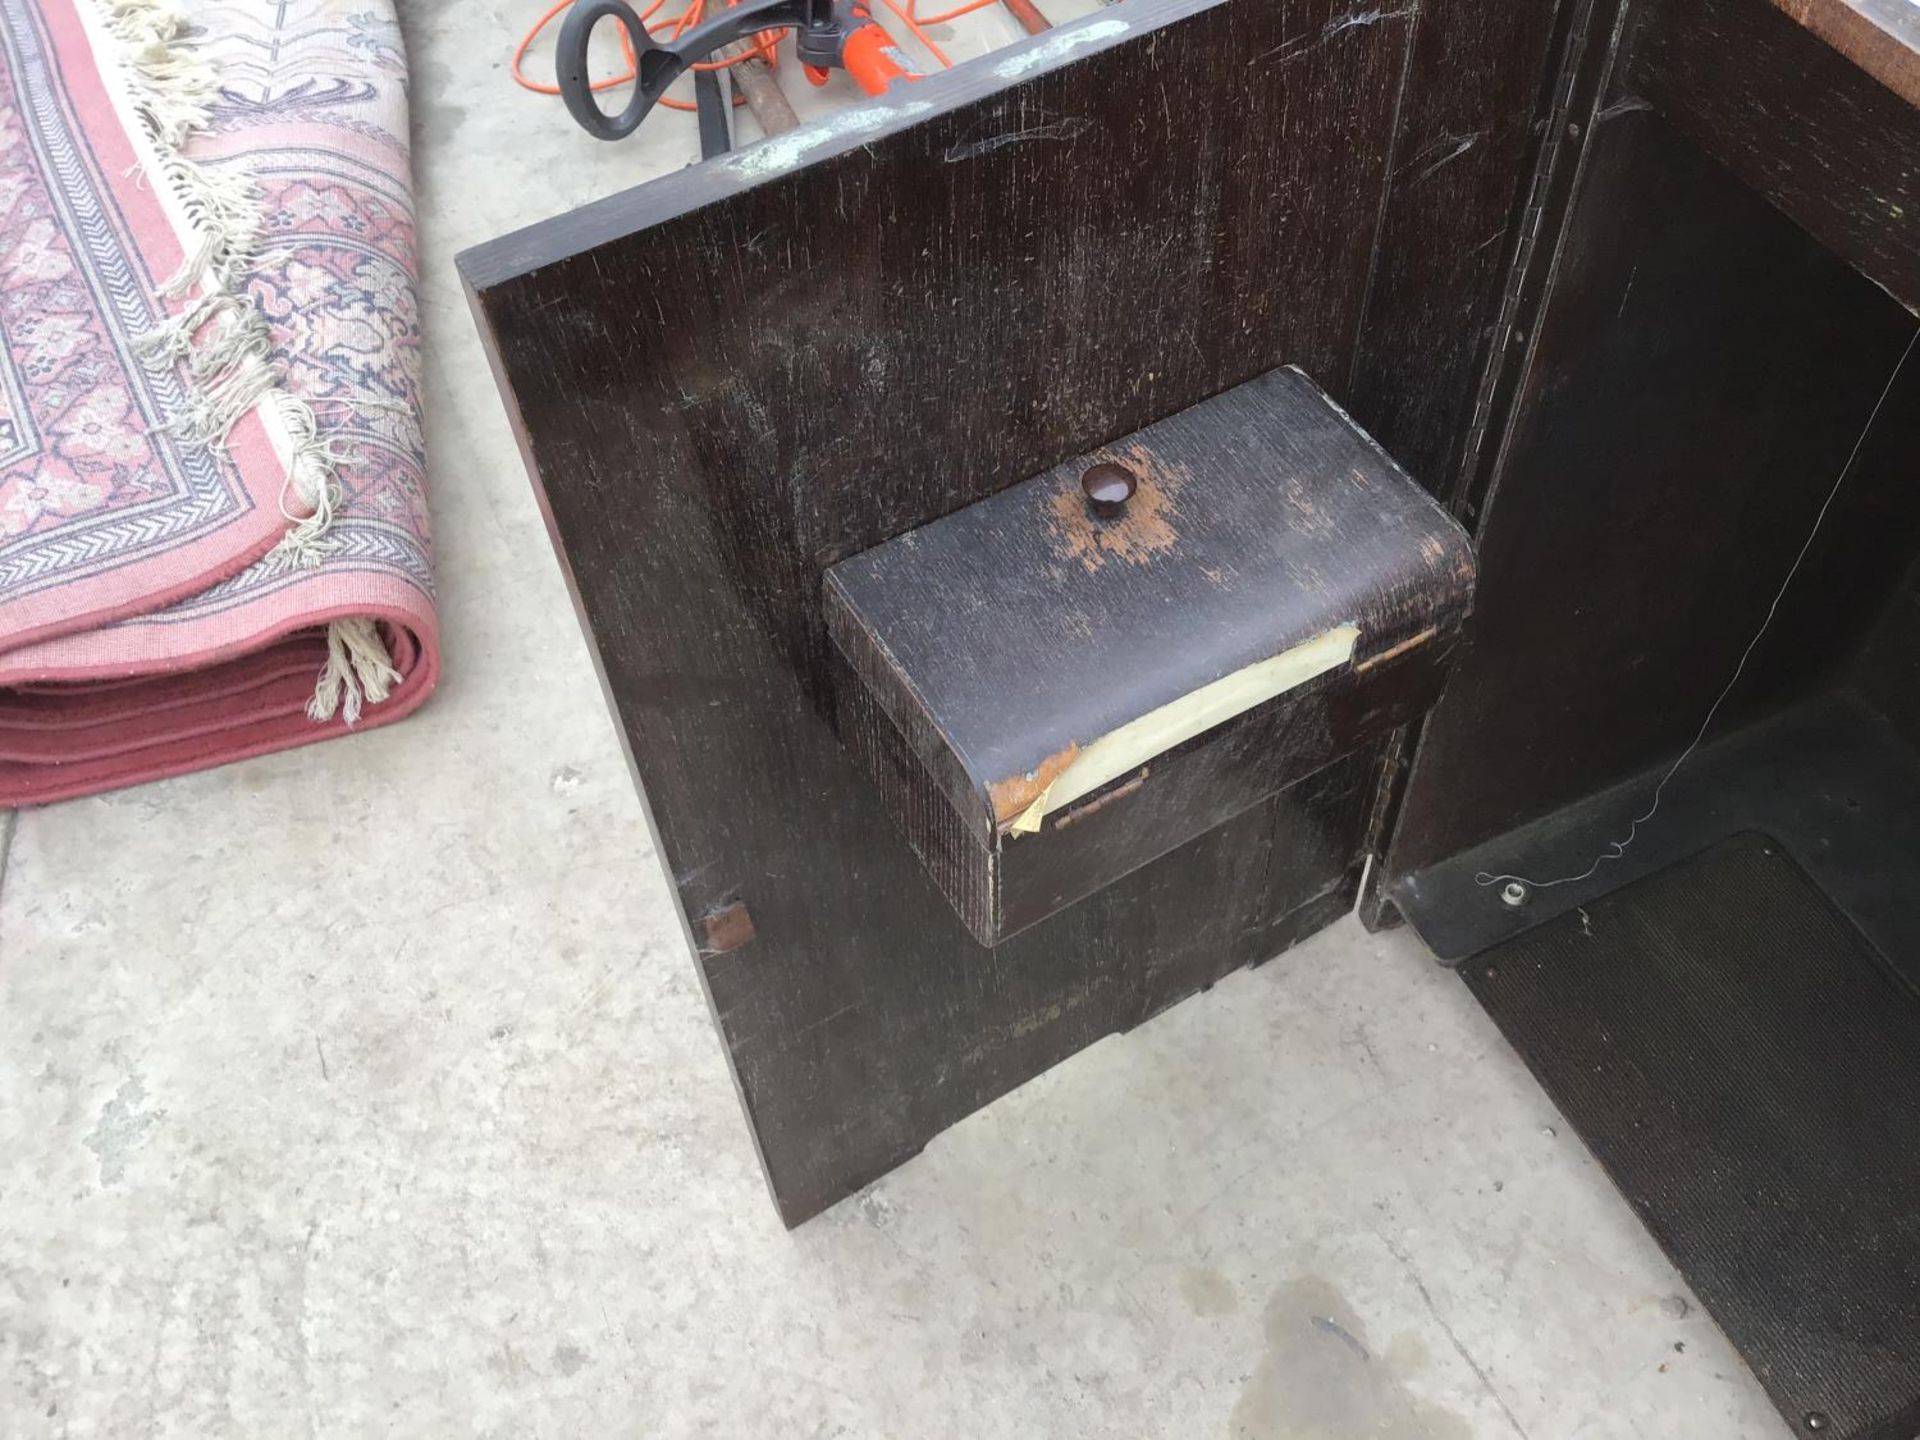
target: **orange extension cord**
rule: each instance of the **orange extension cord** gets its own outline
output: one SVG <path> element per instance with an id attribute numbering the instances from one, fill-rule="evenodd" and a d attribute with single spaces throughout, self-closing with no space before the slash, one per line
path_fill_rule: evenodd
<path id="1" fill-rule="evenodd" d="M 999 4 L 1001 0 L 972 0 L 935 15 L 919 15 L 918 0 L 880 0 L 943 68 L 951 68 L 952 62 L 923 27 L 948 22 L 975 11 Z M 570 7 L 574 0 L 558 0 L 543 13 L 518 43 L 511 60 L 511 77 L 524 88 L 541 94 L 559 95 L 558 86 L 531 78 L 523 68 L 524 57 L 545 28 Z M 655 21 L 666 0 L 654 0 L 638 17 L 650 33 L 674 39 L 701 22 L 707 9 L 707 0 L 691 0 L 683 12 Z M 787 32 L 774 29 L 749 38 L 747 51 L 724 59 L 697 63 L 693 70 L 722 70 L 749 58 L 761 58 L 771 67 L 777 67 L 777 45 Z M 635 77 L 635 56 L 624 28 L 620 37 L 626 67 L 619 73 L 591 84 L 592 91 L 604 91 L 630 83 Z M 676 110 L 694 111 L 695 105 L 665 97 L 659 103 Z"/>

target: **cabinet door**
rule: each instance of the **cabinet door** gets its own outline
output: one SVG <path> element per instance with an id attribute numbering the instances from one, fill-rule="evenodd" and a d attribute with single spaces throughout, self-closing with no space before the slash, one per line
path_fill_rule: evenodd
<path id="1" fill-rule="evenodd" d="M 828 568 L 1281 366 L 1298 365 L 1433 490 L 1461 450 L 1525 161 L 1554 8 L 1440 0 L 1394 10 L 1315 0 L 1132 0 L 1032 41 L 467 253 L 461 268 L 634 763 L 777 1202 L 795 1224 L 915 1153 L 936 1131 L 1101 1036 L 1125 1028 L 1350 911 L 1371 839 L 1387 741 L 1372 739 L 987 949 L 968 930 L 839 736 L 823 588 Z"/>

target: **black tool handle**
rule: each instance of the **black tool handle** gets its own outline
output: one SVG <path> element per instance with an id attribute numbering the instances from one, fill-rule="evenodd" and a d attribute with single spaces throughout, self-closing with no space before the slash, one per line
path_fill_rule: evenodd
<path id="1" fill-rule="evenodd" d="M 558 84 L 567 108 L 577 123 L 597 138 L 611 141 L 630 135 L 678 76 L 716 50 L 745 36 L 769 29 L 818 25 L 826 18 L 828 7 L 819 0 L 744 0 L 671 42 L 654 39 L 626 0 L 575 0 L 560 29 L 556 60 Z M 588 68 L 588 48 L 593 28 L 606 16 L 614 16 L 625 29 L 636 57 L 636 75 L 631 95 L 620 113 L 611 117 L 602 111 L 592 92 Z"/>
<path id="2" fill-rule="evenodd" d="M 731 89 L 726 78 L 730 72 L 722 70 L 699 70 L 693 77 L 702 160 L 729 152 L 731 148 L 730 110 L 732 106 Z"/>

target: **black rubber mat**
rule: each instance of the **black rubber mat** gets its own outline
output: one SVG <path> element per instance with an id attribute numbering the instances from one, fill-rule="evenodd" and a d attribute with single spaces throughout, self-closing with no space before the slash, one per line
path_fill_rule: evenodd
<path id="1" fill-rule="evenodd" d="M 1539 927 L 1462 967 L 1469 984 L 1800 1434 L 1910 1440 L 1920 1433 L 1920 1002 L 1770 838 L 1748 833 Z"/>

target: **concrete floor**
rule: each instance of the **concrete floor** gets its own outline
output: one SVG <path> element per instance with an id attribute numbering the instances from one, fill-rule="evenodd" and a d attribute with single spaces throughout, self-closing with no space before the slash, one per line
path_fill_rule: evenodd
<path id="1" fill-rule="evenodd" d="M 1404 934 L 1369 938 L 1353 922 L 1079 1057 L 940 1137 L 919 1159 L 795 1234 L 774 1218 L 630 783 L 450 265 L 456 249 L 659 172 L 690 153 L 690 125 L 661 116 L 644 142 L 602 147 L 505 79 L 507 46 L 533 5 L 409 4 L 429 343 L 429 426 L 448 669 L 440 696 L 414 720 L 339 743 L 17 817 L 0 901 L 0 1435 L 90 1435 L 1343 1437 L 1777 1437 L 1787 1434 L 1751 1377 L 1462 986 Z"/>

